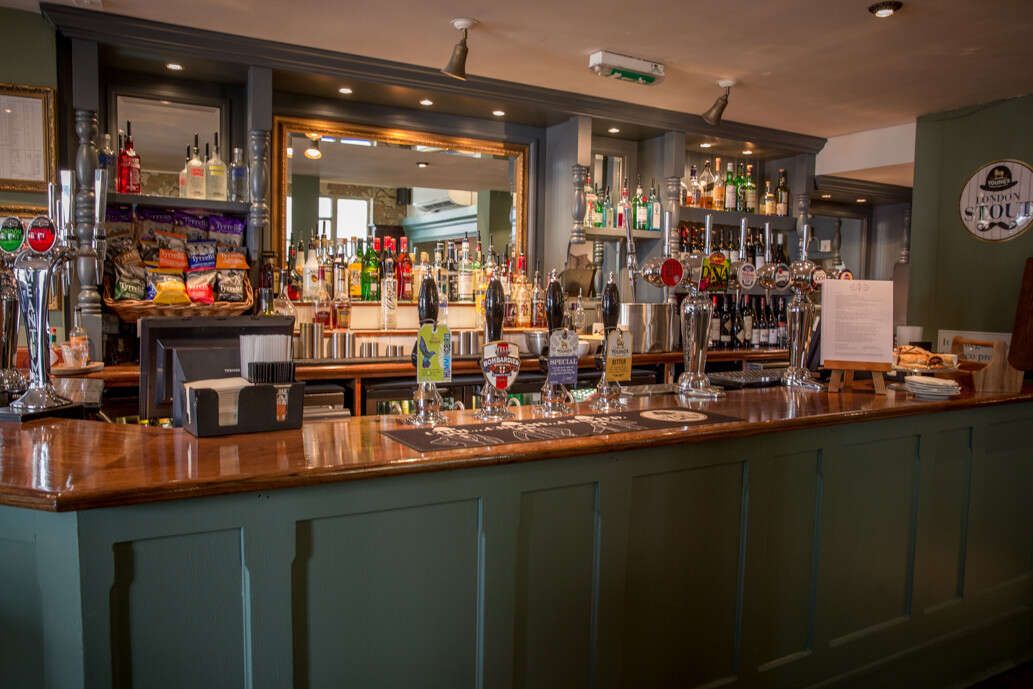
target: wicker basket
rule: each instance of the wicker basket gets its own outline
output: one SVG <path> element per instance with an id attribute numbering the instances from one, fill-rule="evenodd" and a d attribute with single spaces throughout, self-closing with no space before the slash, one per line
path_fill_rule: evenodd
<path id="1" fill-rule="evenodd" d="M 244 302 L 229 302 L 217 301 L 210 305 L 198 304 L 163 305 L 141 300 L 114 300 L 111 296 L 110 284 L 105 280 L 103 303 L 124 322 L 134 322 L 143 317 L 195 317 L 200 316 L 225 317 L 242 315 L 252 309 L 254 302 L 253 290 L 249 280 L 244 280 L 245 298 Z"/>

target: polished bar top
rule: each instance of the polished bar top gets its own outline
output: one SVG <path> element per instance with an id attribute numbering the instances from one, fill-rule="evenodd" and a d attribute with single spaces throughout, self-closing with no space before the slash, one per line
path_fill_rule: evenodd
<path id="1" fill-rule="evenodd" d="M 966 393 L 952 400 L 931 402 L 855 391 L 835 394 L 774 388 L 731 391 L 720 401 L 683 401 L 674 394 L 632 398 L 631 408 L 683 407 L 735 417 L 741 421 L 599 436 L 419 453 L 379 433 L 401 425 L 400 417 L 382 416 L 310 422 L 299 430 L 199 439 L 183 431 L 76 420 L 52 419 L 25 423 L 0 422 L 0 504 L 55 511 L 72 510 L 316 484 L 389 475 L 499 464 L 694 442 L 800 428 L 1028 401 L 1033 401 L 1033 385 L 1018 393 Z M 446 413 L 452 425 L 477 423 L 471 411 Z M 532 417 L 532 407 L 514 408 L 520 418 Z M 593 413 L 583 404 L 579 413 Z"/>

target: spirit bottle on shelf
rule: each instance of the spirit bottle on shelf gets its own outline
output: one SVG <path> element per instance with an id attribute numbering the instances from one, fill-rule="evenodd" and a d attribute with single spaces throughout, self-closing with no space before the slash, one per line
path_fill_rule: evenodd
<path id="1" fill-rule="evenodd" d="M 541 284 L 540 270 L 536 270 L 531 295 L 531 327 L 540 328 L 547 327 L 545 304 L 545 292 Z"/>
<path id="2" fill-rule="evenodd" d="M 512 289 L 512 297 L 516 310 L 516 327 L 531 327 L 532 296 L 526 273 L 526 258 L 522 252 L 518 258 Z"/>
<path id="3" fill-rule="evenodd" d="M 199 156 L 199 151 L 198 134 L 195 133 L 191 157 L 187 165 L 187 172 L 186 197 L 192 199 L 204 199 L 206 195 L 205 167 Z"/>
<path id="4" fill-rule="evenodd" d="M 727 165 L 727 172 L 724 185 L 725 191 L 724 210 L 728 211 L 732 211 L 736 210 L 737 186 L 734 170 L 734 163 L 730 161 Z"/>
<path id="5" fill-rule="evenodd" d="M 380 265 L 379 267 L 380 238 L 374 236 L 371 240 L 367 238 L 367 250 L 363 259 L 361 293 L 362 301 L 373 302 L 379 301 Z"/>
<path id="6" fill-rule="evenodd" d="M 359 238 L 353 238 L 351 250 L 351 255 L 348 260 L 349 297 L 353 301 L 362 301 L 362 273 L 364 253 L 363 240 Z"/>
<path id="7" fill-rule="evenodd" d="M 390 277 L 394 279 L 395 301 L 397 302 L 398 289 L 396 271 L 395 241 L 393 237 L 383 237 L 383 248 L 380 257 L 379 274 L 382 287 L 386 278 Z M 383 303 L 383 295 L 381 292 L 381 300 Z"/>
<path id="8" fill-rule="evenodd" d="M 629 217 L 631 208 L 629 197 L 628 182 L 626 177 L 623 186 L 621 190 L 619 206 L 617 210 L 616 221 L 616 228 L 624 230 L 627 222 L 631 222 Z"/>
<path id="9" fill-rule="evenodd" d="M 178 175 L 178 196 L 181 198 L 188 198 L 187 194 L 189 174 L 189 168 L 191 157 L 191 149 L 189 145 L 186 148 L 186 153 L 184 165 Z"/>
<path id="10" fill-rule="evenodd" d="M 771 180 L 765 180 L 765 191 L 764 193 L 761 213 L 767 215 L 776 215 L 776 200 L 775 195 L 771 188 Z"/>
<path id="11" fill-rule="evenodd" d="M 737 168 L 737 173 L 735 179 L 735 189 L 736 189 L 734 209 L 738 212 L 746 212 L 746 182 L 744 168 L 744 164 L 740 162 Z"/>
<path id="12" fill-rule="evenodd" d="M 381 271 L 382 277 L 380 287 L 381 319 L 381 325 L 384 330 L 396 329 L 397 322 L 398 284 L 395 271 L 394 260 L 391 256 L 393 238 L 385 237 L 384 258 Z"/>
<path id="13" fill-rule="evenodd" d="M 690 165 L 690 179 L 688 184 L 689 188 L 689 201 L 687 205 L 694 207 L 701 207 L 702 203 L 702 188 L 697 173 L 696 165 Z"/>
<path id="14" fill-rule="evenodd" d="M 590 177 L 586 177 L 585 194 L 586 208 L 584 222 L 585 226 L 590 227 L 594 227 L 595 219 L 595 208 L 598 197 L 597 188 L 592 185 Z"/>
<path id="15" fill-rule="evenodd" d="M 750 213 L 757 213 L 758 201 L 757 185 L 753 177 L 753 164 L 747 164 L 744 182 L 745 212 Z"/>
<path id="16" fill-rule="evenodd" d="M 399 238 L 400 246 L 400 250 L 396 262 L 396 276 L 398 287 L 398 298 L 399 302 L 408 303 L 414 301 L 413 276 L 413 269 L 412 258 L 408 250 L 408 239 L 405 235 Z"/>
<path id="17" fill-rule="evenodd" d="M 141 181 L 140 177 L 141 167 L 141 161 L 136 151 L 131 132 L 131 122 L 127 120 L 124 147 L 120 150 L 118 160 L 118 193 L 140 194 L 141 189 Z"/>
<path id="18" fill-rule="evenodd" d="M 725 209 L 726 182 L 721 176 L 721 168 L 720 157 L 715 157 L 714 172 L 714 184 L 712 192 L 712 210 L 721 211 Z"/>
<path id="19" fill-rule="evenodd" d="M 98 168 L 108 170 L 108 191 L 117 191 L 117 152 L 112 149 L 112 137 L 110 133 L 104 134 L 104 141 L 103 145 L 98 151 Z"/>
<path id="20" fill-rule="evenodd" d="M 447 289 L 448 299 L 450 303 L 460 301 L 459 286 L 459 266 L 457 258 L 455 241 L 447 241 L 447 255 L 445 265 L 447 280 Z"/>
<path id="21" fill-rule="evenodd" d="M 229 167 L 229 200 L 238 203 L 246 203 L 249 199 L 249 189 L 248 168 L 241 147 L 234 147 L 233 152 L 233 157 Z"/>
<path id="22" fill-rule="evenodd" d="M 779 174 L 776 191 L 775 210 L 775 214 L 781 216 L 789 216 L 789 189 L 787 177 L 785 169 L 780 168 L 778 172 Z"/>
<path id="23" fill-rule="evenodd" d="M 458 264 L 457 289 L 457 296 L 459 301 L 468 302 L 473 301 L 473 272 L 472 263 L 470 259 L 470 248 L 468 238 L 465 236 L 461 244 L 460 257 Z"/>
<path id="24" fill-rule="evenodd" d="M 343 296 L 349 299 L 348 257 L 346 240 L 340 238 L 333 261 L 332 296 L 336 304 L 337 298 Z"/>
<path id="25" fill-rule="evenodd" d="M 649 229 L 649 198 L 644 192 L 639 178 L 636 185 L 635 198 L 637 205 L 634 211 L 634 221 L 633 229 L 644 230 Z"/>
<path id="26" fill-rule="evenodd" d="M 654 178 L 651 183 L 649 199 L 649 221 L 648 228 L 651 230 L 658 231 L 662 230 L 663 212 L 663 207 Z"/>
<path id="27" fill-rule="evenodd" d="M 320 281 L 319 278 L 320 266 L 317 254 L 317 249 L 318 245 L 315 238 L 310 238 L 302 273 L 303 279 L 302 298 L 306 301 L 314 301 L 318 297 L 318 293 Z"/>
<path id="28" fill-rule="evenodd" d="M 704 162 L 704 168 L 702 172 L 699 176 L 699 184 L 701 188 L 701 206 L 706 209 L 713 209 L 715 176 L 711 169 L 711 164 L 709 159 Z"/>
<path id="29" fill-rule="evenodd" d="M 214 132 L 213 137 L 214 141 L 212 154 L 206 163 L 206 183 L 208 198 L 215 200 L 227 200 L 227 171 L 226 164 L 221 158 L 218 132 Z"/>

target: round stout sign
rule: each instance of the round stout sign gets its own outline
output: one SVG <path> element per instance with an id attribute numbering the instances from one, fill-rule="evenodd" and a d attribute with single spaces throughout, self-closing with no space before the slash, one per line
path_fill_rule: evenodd
<path id="1" fill-rule="evenodd" d="M 56 232 L 52 222 L 48 217 L 40 216 L 33 220 L 30 224 L 27 235 L 27 242 L 30 248 L 37 253 L 43 254 L 47 252 L 54 246 L 56 239 Z"/>
<path id="2" fill-rule="evenodd" d="M 21 248 L 24 238 L 24 228 L 20 219 L 16 217 L 9 217 L 0 222 L 0 251 L 9 254 L 13 254 Z"/>
<path id="3" fill-rule="evenodd" d="M 1033 170 L 1025 163 L 1014 160 L 1003 160 L 989 163 L 978 169 L 970 178 L 962 189 L 959 204 L 960 218 L 968 232 L 981 240 L 999 242 L 1014 239 L 1029 229 L 1033 215 Z"/>

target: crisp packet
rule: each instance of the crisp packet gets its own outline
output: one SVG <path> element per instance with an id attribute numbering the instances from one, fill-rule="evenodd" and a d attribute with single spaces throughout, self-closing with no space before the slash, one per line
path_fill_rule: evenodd
<path id="1" fill-rule="evenodd" d="M 210 270 L 216 268 L 216 243 L 213 241 L 196 241 L 187 243 L 186 248 L 187 262 L 188 264 L 187 269 L 191 271 L 204 270 Z"/>
<path id="2" fill-rule="evenodd" d="M 249 267 L 244 249 L 224 246 L 219 246 L 217 254 L 215 267 L 218 269 L 234 269 L 247 270 Z"/>
<path id="3" fill-rule="evenodd" d="M 216 280 L 216 271 L 212 270 L 189 272 L 186 277 L 186 291 L 189 298 L 192 303 L 203 304 L 210 304 L 214 303 L 214 287 Z"/>
<path id="4" fill-rule="evenodd" d="M 209 239 L 214 240 L 223 245 L 238 247 L 243 246 L 243 238 L 245 226 L 245 221 L 241 218 L 217 215 L 212 215 L 208 217 Z"/>
<path id="5" fill-rule="evenodd" d="M 206 217 L 196 215 L 183 211 L 176 211 L 174 214 L 174 221 L 177 231 L 186 235 L 187 241 L 195 241 L 208 239 L 208 222 Z"/>

